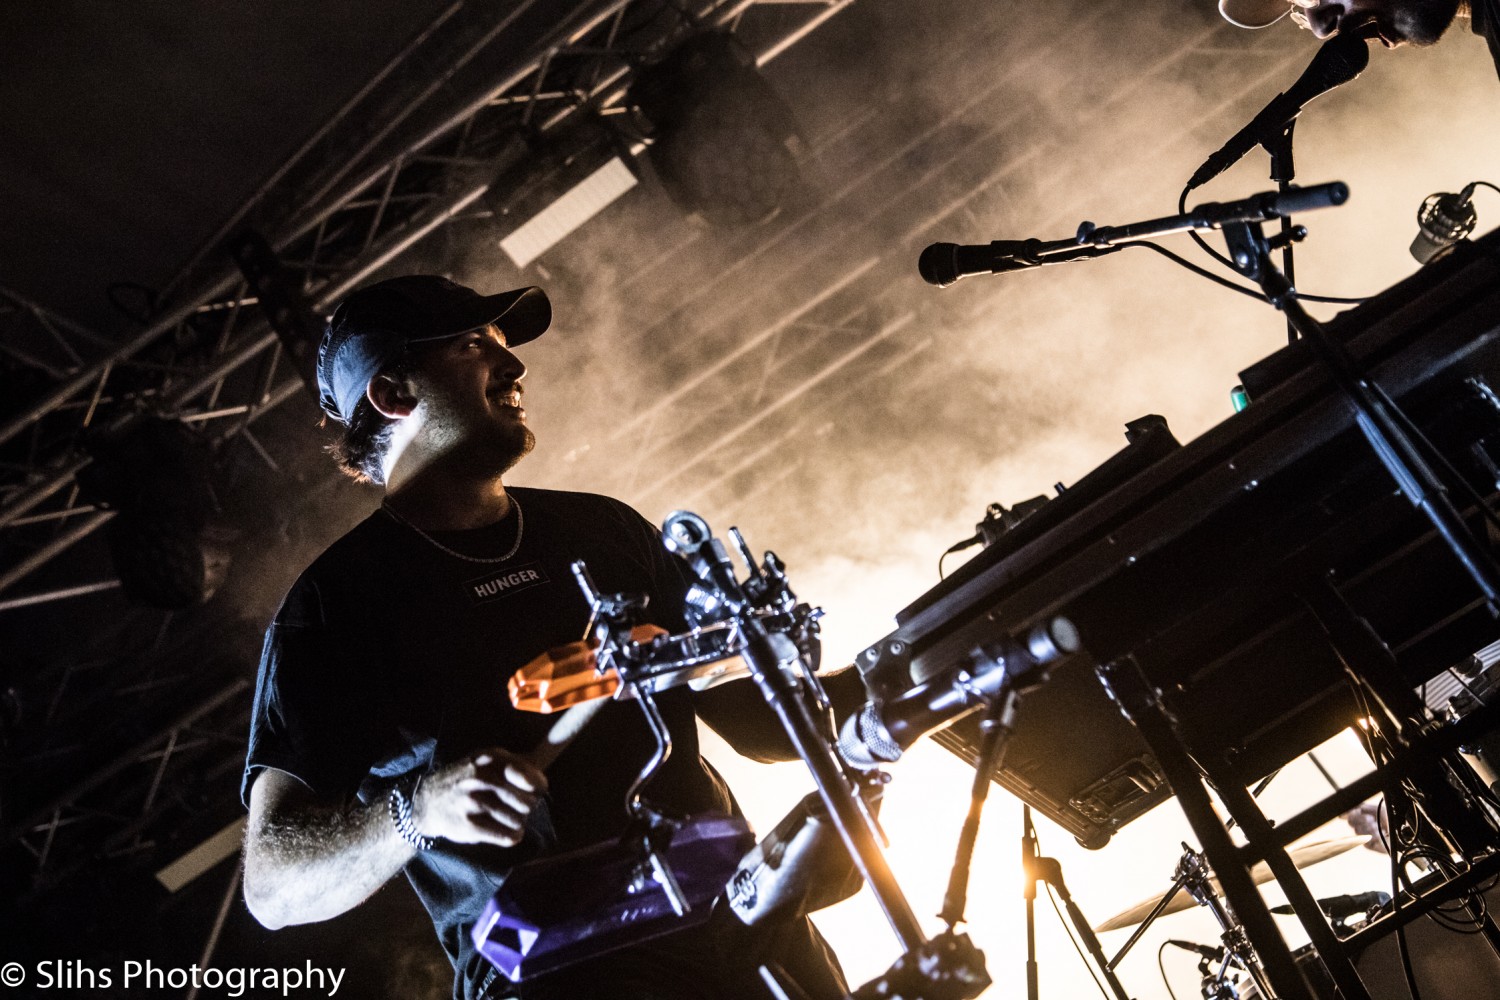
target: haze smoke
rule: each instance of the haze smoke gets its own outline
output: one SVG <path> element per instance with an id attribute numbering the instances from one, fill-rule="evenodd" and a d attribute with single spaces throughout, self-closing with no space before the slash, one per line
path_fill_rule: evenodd
<path id="1" fill-rule="evenodd" d="M 647 183 L 541 260 L 558 312 L 557 329 L 525 354 L 532 371 L 528 403 L 540 444 L 515 481 L 617 494 L 656 521 L 676 506 L 698 510 L 719 531 L 738 523 L 756 549 L 773 548 L 786 560 L 799 595 L 826 608 L 826 663 L 843 662 L 890 629 L 894 613 L 935 583 L 938 553 L 970 532 L 990 500 L 1011 504 L 1076 480 L 1122 446 L 1125 421 L 1159 412 L 1185 443 L 1228 416 L 1237 372 L 1285 343 L 1284 320 L 1267 306 L 1213 286 L 1142 250 L 1010 276 L 971 279 L 943 293 L 919 283 L 914 261 L 927 242 L 1070 236 L 1079 222 L 1119 223 L 1172 214 L 1182 183 L 1201 159 L 1303 70 L 1317 43 L 1286 23 L 1263 32 L 1239 32 L 1220 23 L 1211 3 L 1046 5 L 864 0 L 766 69 L 796 112 L 811 146 L 806 199 L 752 232 L 714 232 L 691 223 Z M 1500 95 L 1482 46 L 1461 24 L 1436 50 L 1375 51 L 1363 78 L 1311 105 L 1298 127 L 1297 167 L 1303 183 L 1346 180 L 1354 193 L 1348 207 L 1304 217 L 1312 236 L 1297 249 L 1299 286 L 1328 295 L 1370 295 L 1416 269 L 1406 252 L 1422 197 L 1492 174 L 1500 147 Z M 1074 876 L 1075 895 L 1096 918 L 1168 879 L 1182 829 L 1155 814 L 1152 839 L 1127 836 L 1135 881 L 1125 884 L 1118 859 L 1080 858 L 1054 831 L 1047 846 L 1094 881 Z M 1017 907 L 1006 880 L 1003 896 L 985 895 L 975 939 L 997 952 L 996 981 L 1019 971 L 1007 940 Z M 966 780 L 954 779 L 950 801 L 907 800 L 939 834 L 916 853 L 948 853 L 963 811 Z M 762 826 L 806 784 L 793 766 L 779 791 L 748 770 L 738 783 Z M 1272 188 L 1258 149 L 1196 199 L 1225 200 Z M 981 850 L 1009 881 L 1013 803 L 998 805 Z M 884 968 L 895 953 L 854 957 L 844 949 L 869 924 L 838 945 L 856 983 Z M 1087 983 L 1075 960 L 1056 951 L 1049 982 Z M 1133 995 L 1165 995 L 1138 967 Z M 1209 266 L 1185 238 L 1169 247 Z M 1500 220 L 1500 205 L 1478 204 L 1485 224 Z M 930 766 L 962 768 L 934 751 Z"/>

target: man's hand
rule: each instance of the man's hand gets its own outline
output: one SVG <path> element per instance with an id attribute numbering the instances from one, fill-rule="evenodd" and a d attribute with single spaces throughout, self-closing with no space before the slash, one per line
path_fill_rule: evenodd
<path id="1" fill-rule="evenodd" d="M 511 848 L 521 841 L 527 817 L 548 785 L 540 769 L 521 757 L 499 749 L 490 749 L 453 763 L 423 778 L 413 796 L 413 819 L 419 834 L 460 843 L 485 843 Z"/>

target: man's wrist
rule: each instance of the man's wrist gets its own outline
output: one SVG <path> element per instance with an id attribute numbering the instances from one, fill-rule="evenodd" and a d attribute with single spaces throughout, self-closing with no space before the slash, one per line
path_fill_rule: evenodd
<path id="1" fill-rule="evenodd" d="M 429 851 L 435 844 L 435 838 L 422 835 L 418 829 L 414 816 L 413 798 L 416 791 L 409 793 L 401 782 L 391 787 L 387 797 L 388 811 L 392 822 L 401 839 L 419 851 Z"/>

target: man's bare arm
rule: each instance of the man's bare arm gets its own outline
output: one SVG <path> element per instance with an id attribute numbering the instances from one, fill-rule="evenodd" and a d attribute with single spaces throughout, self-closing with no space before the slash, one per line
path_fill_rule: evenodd
<path id="1" fill-rule="evenodd" d="M 252 916 L 269 928 L 326 920 L 354 908 L 411 860 L 415 849 L 398 835 L 383 799 L 367 805 L 324 802 L 292 775 L 268 767 L 252 783 L 245 846 L 245 897 Z M 463 843 L 488 843 L 507 848 L 520 842 L 526 817 L 546 787 L 545 777 L 530 763 L 499 750 L 489 750 L 445 767 L 422 780 L 412 797 L 413 824 L 420 835 Z"/>

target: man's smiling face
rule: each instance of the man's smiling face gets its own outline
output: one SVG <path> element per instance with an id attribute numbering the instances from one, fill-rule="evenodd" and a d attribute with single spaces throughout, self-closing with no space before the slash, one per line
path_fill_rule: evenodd
<path id="1" fill-rule="evenodd" d="M 459 451 L 477 458 L 484 466 L 508 469 L 533 449 L 535 440 L 521 403 L 526 366 L 508 349 L 503 331 L 494 324 L 447 340 L 427 353 L 410 379 L 418 397 L 428 443 L 443 452 Z"/>

